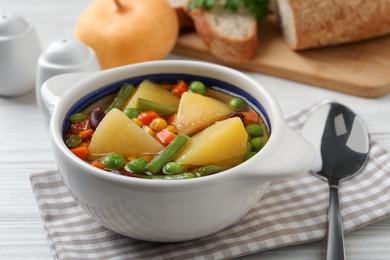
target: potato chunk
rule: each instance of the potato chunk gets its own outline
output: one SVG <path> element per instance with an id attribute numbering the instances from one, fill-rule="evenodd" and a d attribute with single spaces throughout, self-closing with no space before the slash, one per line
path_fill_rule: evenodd
<path id="1" fill-rule="evenodd" d="M 194 93 L 189 92 L 185 92 L 182 96 L 180 102 L 178 112 L 175 121 L 179 133 L 190 135 L 202 130 L 217 121 L 225 118 L 233 112 L 228 105 L 213 98 Z"/>
<path id="2" fill-rule="evenodd" d="M 248 137 L 241 119 L 237 117 L 233 117 L 222 121 L 219 121 L 193 136 L 190 141 L 182 150 L 175 159 L 178 163 L 201 166 L 211 165 L 234 166 L 242 162 L 247 149 L 247 143 Z"/>
<path id="3" fill-rule="evenodd" d="M 160 152 L 163 148 L 161 144 L 146 132 L 119 110 L 115 108 L 108 112 L 96 129 L 93 136 L 89 147 L 90 155 L 90 159 L 95 159 L 109 153 L 117 153 L 126 157 L 131 156 L 138 156 L 147 153 L 152 153 L 152 154 Z"/>
<path id="4" fill-rule="evenodd" d="M 136 108 L 137 104 L 138 98 L 141 98 L 152 101 L 162 104 L 169 105 L 178 105 L 179 103 L 179 98 L 171 94 L 168 90 L 163 88 L 148 80 L 143 80 L 145 81 L 142 81 L 134 94 L 129 100 L 125 107 L 126 108 L 130 107 L 132 108 Z"/>

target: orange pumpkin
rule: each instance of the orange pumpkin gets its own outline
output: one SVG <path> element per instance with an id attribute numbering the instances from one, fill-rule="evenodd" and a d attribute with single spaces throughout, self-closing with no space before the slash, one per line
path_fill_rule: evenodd
<path id="1" fill-rule="evenodd" d="M 81 14 L 76 24 L 75 33 L 76 38 L 92 48 L 96 53 L 102 69 L 106 69 L 110 68 L 138 62 L 162 59 L 172 50 L 176 42 L 179 31 L 179 26 L 177 16 L 175 12 L 166 0 L 94 0 Z"/>

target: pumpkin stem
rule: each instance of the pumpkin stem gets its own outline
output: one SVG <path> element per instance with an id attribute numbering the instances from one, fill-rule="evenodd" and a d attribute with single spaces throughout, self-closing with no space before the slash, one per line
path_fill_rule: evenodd
<path id="1" fill-rule="evenodd" d="M 125 7 L 120 1 L 121 0 L 114 0 L 115 4 L 118 9 L 118 11 L 122 11 L 126 8 Z"/>

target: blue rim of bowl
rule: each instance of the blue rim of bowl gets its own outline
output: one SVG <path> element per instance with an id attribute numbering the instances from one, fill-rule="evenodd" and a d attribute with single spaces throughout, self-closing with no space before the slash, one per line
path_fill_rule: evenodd
<path id="1" fill-rule="evenodd" d="M 201 81 L 207 86 L 211 88 L 234 96 L 238 96 L 246 100 L 246 101 L 254 110 L 260 114 L 267 125 L 269 131 L 271 134 L 271 126 L 269 117 L 266 111 L 259 101 L 243 90 L 234 85 L 221 80 L 197 75 L 187 74 L 175 74 L 171 73 L 167 74 L 162 73 L 160 74 L 149 74 L 133 77 L 131 77 L 108 84 L 101 87 L 80 98 L 68 111 L 63 122 L 62 129 L 62 135 L 64 140 L 69 126 L 69 121 L 67 119 L 72 114 L 80 112 L 89 105 L 103 97 L 118 90 L 125 83 L 132 84 L 137 87 L 143 80 L 149 80 L 153 82 L 175 82 L 182 80 L 189 82 L 197 80 L 197 81 Z"/>

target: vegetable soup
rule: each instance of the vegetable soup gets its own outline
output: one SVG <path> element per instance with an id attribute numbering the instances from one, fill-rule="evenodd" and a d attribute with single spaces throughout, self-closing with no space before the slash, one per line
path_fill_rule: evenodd
<path id="1" fill-rule="evenodd" d="M 116 93 L 108 94 L 79 111 L 70 115 L 67 119 L 69 123 L 65 134 L 65 143 L 76 156 L 96 167 L 112 173 L 137 178 L 171 180 L 195 178 L 217 173 L 235 166 L 250 158 L 263 148 L 269 137 L 269 130 L 262 116 L 242 97 L 225 92 L 214 86 L 208 85 L 201 81 L 182 80 L 173 82 L 159 82 L 145 79 L 136 85 L 124 83 Z"/>

